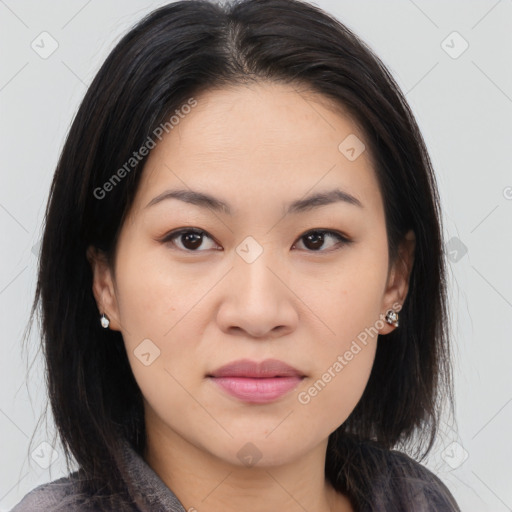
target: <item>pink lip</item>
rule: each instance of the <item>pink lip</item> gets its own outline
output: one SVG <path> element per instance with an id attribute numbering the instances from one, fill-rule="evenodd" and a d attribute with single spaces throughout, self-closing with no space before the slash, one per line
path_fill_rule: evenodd
<path id="1" fill-rule="evenodd" d="M 212 372 L 208 377 L 229 394 L 243 401 L 254 403 L 266 403 L 276 400 L 297 386 L 304 376 L 300 371 L 279 360 L 269 359 L 259 363 L 249 360 L 241 360 L 235 361 Z"/>

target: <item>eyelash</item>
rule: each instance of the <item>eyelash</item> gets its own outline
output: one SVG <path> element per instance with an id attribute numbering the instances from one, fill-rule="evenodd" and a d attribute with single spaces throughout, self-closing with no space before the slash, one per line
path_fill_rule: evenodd
<path id="1" fill-rule="evenodd" d="M 327 235 L 334 238 L 338 241 L 337 247 L 327 250 L 306 250 L 306 252 L 315 253 L 329 253 L 341 249 L 344 245 L 349 245 L 352 241 L 344 235 L 336 231 L 324 229 L 314 229 L 306 232 L 298 238 L 300 240 L 311 234 L 318 234 Z M 209 238 L 214 241 L 212 237 L 203 230 L 192 228 L 181 228 L 171 232 L 165 236 L 162 240 L 163 243 L 170 243 L 175 246 L 174 240 L 185 234 L 189 234 L 191 233 L 208 237 Z M 205 250 L 199 250 L 183 249 L 178 247 L 174 247 L 180 251 L 190 253 L 196 253 L 205 252 Z"/>

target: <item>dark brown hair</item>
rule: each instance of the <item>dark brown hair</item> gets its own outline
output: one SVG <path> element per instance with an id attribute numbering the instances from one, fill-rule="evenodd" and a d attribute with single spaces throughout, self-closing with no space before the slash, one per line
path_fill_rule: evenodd
<path id="1" fill-rule="evenodd" d="M 120 332 L 101 329 L 92 289 L 92 275 L 85 251 L 92 243 L 112 260 L 119 232 L 136 192 L 145 157 L 101 200 L 94 194 L 152 135 L 155 129 L 188 99 L 210 89 L 247 83 L 254 80 L 295 84 L 325 96 L 347 110 L 363 130 L 375 163 L 375 170 L 384 201 L 390 260 L 396 257 L 398 244 L 409 229 L 416 235 L 415 259 L 410 278 L 409 292 L 400 315 L 400 326 L 379 343 L 374 364 L 365 392 L 349 418 L 329 438 L 325 475 L 338 490 L 348 492 L 359 507 L 366 500 L 365 477 L 372 474 L 372 458 L 354 455 L 356 443 L 371 442 L 385 450 L 400 446 L 424 457 L 430 450 L 437 432 L 443 398 L 447 398 L 454 409 L 447 327 L 445 268 L 438 194 L 431 164 L 422 136 L 403 94 L 380 59 L 347 27 L 315 6 L 298 0 L 241 0 L 222 5 L 200 0 L 183 0 L 158 9 L 139 22 L 113 49 L 91 84 L 71 126 L 53 180 L 45 218 L 36 294 L 31 315 L 41 306 L 41 328 L 50 404 L 68 461 L 73 456 L 86 479 L 107 494 L 119 492 L 121 486 L 115 460 L 120 435 L 142 454 L 145 438 L 141 392 L 133 376 Z"/>

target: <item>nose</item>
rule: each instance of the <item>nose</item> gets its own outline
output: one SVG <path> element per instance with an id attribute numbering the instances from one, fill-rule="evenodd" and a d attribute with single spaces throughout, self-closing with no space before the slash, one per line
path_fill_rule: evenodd
<path id="1" fill-rule="evenodd" d="M 238 334 L 260 339 L 267 339 L 285 335 L 295 330 L 298 322 L 297 297 L 288 285 L 289 271 L 267 258 L 265 250 L 255 262 L 248 263 L 241 258 L 237 258 L 225 284 L 223 299 L 217 313 L 217 321 L 222 331 L 231 334 Z"/>

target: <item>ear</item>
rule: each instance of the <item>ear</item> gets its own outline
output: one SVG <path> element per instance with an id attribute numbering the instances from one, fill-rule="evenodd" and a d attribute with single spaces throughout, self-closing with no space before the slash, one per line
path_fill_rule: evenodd
<path id="1" fill-rule="evenodd" d="M 397 256 L 391 266 L 389 273 L 385 291 L 382 302 L 382 311 L 381 318 L 383 321 L 387 311 L 391 309 L 397 312 L 401 309 L 408 292 L 410 274 L 413 266 L 416 241 L 414 232 L 411 230 L 407 232 L 399 246 Z M 396 328 L 384 321 L 384 327 L 379 330 L 379 334 L 387 334 Z"/>
<path id="2" fill-rule="evenodd" d="M 109 329 L 120 331 L 119 313 L 112 270 L 108 264 L 106 256 L 103 252 L 91 245 L 87 249 L 86 256 L 91 266 L 93 277 L 92 288 L 99 312 L 104 314 L 109 318 L 110 322 Z"/>

